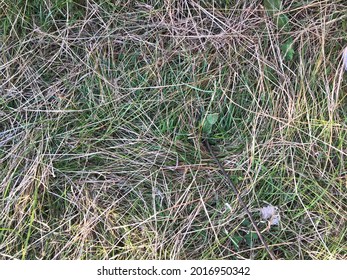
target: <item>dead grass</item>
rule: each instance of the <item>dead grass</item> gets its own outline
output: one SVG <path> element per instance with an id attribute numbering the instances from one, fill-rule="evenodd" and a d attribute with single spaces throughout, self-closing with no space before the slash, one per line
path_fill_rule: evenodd
<path id="1" fill-rule="evenodd" d="M 262 230 L 264 236 L 278 259 L 343 259 L 346 255 L 346 183 L 347 125 L 345 76 L 341 66 L 341 52 L 346 43 L 347 9 L 345 1 L 287 1 L 280 13 L 289 17 L 289 29 L 279 28 L 273 17 L 267 13 L 261 1 L 212 1 L 114 1 L 3 1 L 0 10 L 1 39 L 0 44 L 0 257 L 6 259 L 267 259 L 268 255 L 257 238 L 242 208 L 201 142 L 208 114 L 218 114 L 218 120 L 209 133 L 210 141 Z M 267 224 L 261 221 L 258 209 L 269 204 L 280 207 L 281 223 L 266 230 Z M 294 57 L 288 59 L 282 49 L 289 35 L 293 40 Z"/>

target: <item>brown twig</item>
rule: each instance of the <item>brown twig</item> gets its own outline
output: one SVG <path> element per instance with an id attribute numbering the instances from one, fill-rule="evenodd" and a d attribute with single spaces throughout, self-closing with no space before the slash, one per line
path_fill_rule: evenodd
<path id="1" fill-rule="evenodd" d="M 223 175 L 232 189 L 236 195 L 238 200 L 249 218 L 258 236 L 272 260 L 276 260 L 276 258 L 274 254 L 261 234 L 250 212 L 247 207 L 247 206 L 242 199 L 240 194 L 239 192 L 232 182 L 229 176 L 226 172 L 224 168 L 212 150 L 208 140 L 204 139 L 206 140 L 203 140 L 203 143 L 218 166 Z"/>

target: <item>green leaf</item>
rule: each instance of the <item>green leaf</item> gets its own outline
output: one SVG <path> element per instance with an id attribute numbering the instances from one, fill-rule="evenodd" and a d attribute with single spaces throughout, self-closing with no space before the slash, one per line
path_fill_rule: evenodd
<path id="1" fill-rule="evenodd" d="M 212 113 L 214 114 L 209 114 L 207 115 L 205 120 L 203 124 L 203 132 L 207 134 L 210 134 L 212 132 L 212 128 L 213 124 L 214 124 L 218 121 L 219 115 L 218 113 Z"/>
<path id="2" fill-rule="evenodd" d="M 251 223 L 249 219 L 244 219 L 241 224 L 241 225 L 246 227 L 250 225 L 251 225 Z"/>
<path id="3" fill-rule="evenodd" d="M 276 17 L 276 24 L 278 28 L 283 29 L 281 28 L 286 29 L 288 29 L 289 25 L 288 26 L 289 20 L 288 16 L 284 14 L 281 14 Z"/>
<path id="4" fill-rule="evenodd" d="M 287 31 L 289 31 L 289 18 L 286 14 L 282 13 L 281 14 L 282 8 L 282 4 L 281 0 L 264 0 L 264 6 L 267 13 L 275 19 L 276 25 L 279 29 L 284 29 Z"/>
<path id="5" fill-rule="evenodd" d="M 214 113 L 212 114 L 208 114 L 206 118 L 206 120 L 209 124 L 213 125 L 214 124 L 218 121 L 219 115 L 218 113 Z"/>
<path id="6" fill-rule="evenodd" d="M 285 60 L 290 61 L 292 60 L 295 53 L 295 51 L 293 47 L 293 43 L 294 43 L 292 38 L 289 38 L 285 43 L 281 45 L 281 49 L 283 56 Z"/>
<path id="7" fill-rule="evenodd" d="M 271 14 L 273 14 L 273 13 L 281 10 L 282 6 L 281 0 L 264 0 L 264 3 L 263 3 L 266 10 Z"/>
<path id="8" fill-rule="evenodd" d="M 239 249 L 239 245 L 240 243 L 243 239 L 243 237 L 239 235 L 233 235 L 235 236 L 231 237 L 230 238 L 233 244 L 235 250 L 238 251 Z"/>
<path id="9" fill-rule="evenodd" d="M 252 232 L 249 233 L 245 235 L 245 240 L 248 246 L 252 247 L 254 241 L 258 239 L 259 238 L 257 234 L 258 233 Z"/>

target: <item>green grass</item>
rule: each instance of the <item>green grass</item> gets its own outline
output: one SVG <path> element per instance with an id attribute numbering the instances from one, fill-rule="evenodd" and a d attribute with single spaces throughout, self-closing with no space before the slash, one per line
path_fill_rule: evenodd
<path id="1" fill-rule="evenodd" d="M 345 1 L 288 1 L 272 10 L 261 1 L 200 1 L 110 1 L 82 0 L 0 1 L 0 259 L 269 259 L 268 255 L 235 196 L 202 143 L 203 137 L 207 137 L 253 215 L 266 240 L 278 259 L 344 259 L 347 253 L 346 241 L 347 133 L 346 75 L 341 71 L 341 53 L 346 44 L 347 8 Z M 267 230 L 258 209 L 269 204 L 280 207 L 281 223 Z M 212 115 L 218 118 L 207 124 Z"/>

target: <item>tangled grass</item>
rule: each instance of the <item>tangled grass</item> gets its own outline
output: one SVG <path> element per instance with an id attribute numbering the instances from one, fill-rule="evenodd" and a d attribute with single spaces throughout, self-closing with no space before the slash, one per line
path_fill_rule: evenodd
<path id="1" fill-rule="evenodd" d="M 212 113 L 219 117 L 209 135 L 210 141 L 248 206 L 269 245 L 278 259 L 343 259 L 346 255 L 347 120 L 346 81 L 341 62 L 341 52 L 346 43 L 347 7 L 345 0 L 328 1 L 318 0 L 286 1 L 280 12 L 269 13 L 261 0 L 241 1 L 153 0 L 146 1 L 48 0 L 0 0 L 0 259 L 268 259 L 267 253 L 257 237 L 243 209 L 201 142 L 207 117 Z M 259 208 L 272 204 L 280 209 L 281 225 L 268 227 L 259 214 Z M 286 28 L 281 28 L 275 20 L 280 15 L 285 15 L 288 20 Z"/>

